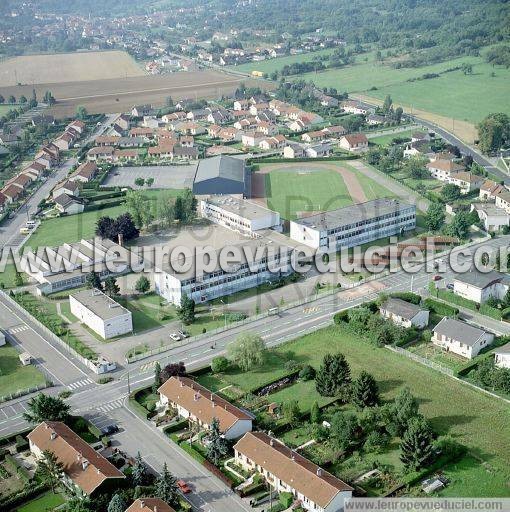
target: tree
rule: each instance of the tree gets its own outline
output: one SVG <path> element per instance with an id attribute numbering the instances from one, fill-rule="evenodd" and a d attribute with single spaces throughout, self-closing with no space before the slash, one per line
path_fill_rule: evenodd
<path id="1" fill-rule="evenodd" d="M 310 413 L 310 422 L 313 424 L 319 424 L 321 423 L 322 417 L 320 409 L 317 401 L 314 401 L 311 408 Z"/>
<path id="2" fill-rule="evenodd" d="M 338 412 L 333 415 L 331 422 L 331 426 L 330 433 L 332 441 L 336 448 L 345 451 L 348 449 L 355 436 L 356 431 L 358 427 L 358 422 L 356 417 L 353 413 Z"/>
<path id="3" fill-rule="evenodd" d="M 402 435 L 405 430 L 410 419 L 418 415 L 419 406 L 416 398 L 412 395 L 410 390 L 408 387 L 404 387 L 395 398 L 392 409 L 392 414 L 391 416 L 397 428 L 399 435 Z"/>
<path id="4" fill-rule="evenodd" d="M 211 369 L 213 373 L 221 373 L 226 371 L 227 370 L 229 366 L 229 362 L 227 358 L 223 356 L 217 356 L 212 359 L 211 364 Z"/>
<path id="5" fill-rule="evenodd" d="M 362 371 L 357 379 L 353 382 L 351 398 L 354 405 L 361 409 L 365 407 L 373 407 L 379 404 L 379 395 L 377 383 L 372 375 L 364 371 Z"/>
<path id="6" fill-rule="evenodd" d="M 350 327 L 356 332 L 364 332 L 368 321 L 373 315 L 369 308 L 365 306 L 358 306 L 360 307 L 353 308 L 348 311 L 348 318 Z"/>
<path id="7" fill-rule="evenodd" d="M 121 234 L 124 241 L 129 241 L 139 237 L 139 231 L 136 226 L 130 213 L 124 213 L 117 217 L 114 224 L 114 233 L 116 238 Z"/>
<path id="8" fill-rule="evenodd" d="M 87 116 L 88 118 L 88 113 L 87 109 L 83 106 L 78 106 L 76 110 L 76 117 L 80 120 L 86 120 Z"/>
<path id="9" fill-rule="evenodd" d="M 152 177 L 148 178 L 147 178 L 145 182 L 147 186 L 147 187 L 151 188 L 154 183 L 154 178 Z"/>
<path id="10" fill-rule="evenodd" d="M 124 512 L 127 506 L 127 505 L 123 498 L 120 494 L 114 494 L 110 501 L 108 505 L 107 512 Z"/>
<path id="11" fill-rule="evenodd" d="M 70 406 L 61 399 L 59 398 L 40 393 L 27 403 L 28 411 L 23 414 L 23 418 L 30 423 L 40 423 L 44 421 L 59 421 L 66 422 L 69 417 Z"/>
<path id="12" fill-rule="evenodd" d="M 0 104 L 4 104 L 5 103 L 5 99 L 3 95 L 0 94 Z"/>
<path id="13" fill-rule="evenodd" d="M 316 389 L 321 396 L 336 396 L 341 394 L 344 399 L 351 380 L 350 373 L 350 367 L 343 354 L 339 353 L 334 355 L 330 354 L 326 354 L 320 367 L 315 379 Z"/>
<path id="14" fill-rule="evenodd" d="M 21 97 L 20 95 L 19 102 L 21 104 L 26 104 L 28 100 L 27 99 L 23 94 Z"/>
<path id="15" fill-rule="evenodd" d="M 68 512 L 93 512 L 97 509 L 93 508 L 90 500 L 88 497 L 78 496 L 72 496 L 67 500 L 65 511 Z"/>
<path id="16" fill-rule="evenodd" d="M 155 218 L 160 221 L 166 226 L 169 227 L 174 223 L 175 219 L 174 198 L 169 195 L 160 195 L 156 203 L 155 210 Z"/>
<path id="17" fill-rule="evenodd" d="M 114 239 L 115 237 L 114 227 L 115 221 L 111 218 L 107 216 L 104 216 L 99 218 L 96 224 L 95 234 L 100 237 L 104 239 L 106 238 L 110 239 Z"/>
<path id="18" fill-rule="evenodd" d="M 502 147 L 510 140 L 510 117 L 503 113 L 493 113 L 484 118 L 478 125 L 478 130 L 479 146 L 483 153 L 489 154 L 499 150 Z"/>
<path id="19" fill-rule="evenodd" d="M 100 290 L 103 290 L 103 286 L 98 273 L 93 271 L 91 271 L 86 275 L 85 282 L 86 286 L 88 289 L 92 289 L 96 288 Z"/>
<path id="20" fill-rule="evenodd" d="M 222 457 L 224 457 L 228 452 L 228 442 L 223 436 L 220 431 L 220 424 L 218 419 L 214 417 L 211 422 L 211 423 L 207 437 L 208 437 L 208 443 L 206 453 L 207 458 L 217 467 Z"/>
<path id="21" fill-rule="evenodd" d="M 132 471 L 131 478 L 134 486 L 142 486 L 146 484 L 148 475 L 147 473 L 147 469 L 144 463 L 140 451 L 135 458 L 135 462 L 133 466 Z"/>
<path id="22" fill-rule="evenodd" d="M 173 474 L 169 472 L 165 461 L 161 474 L 157 478 L 155 482 L 154 496 L 158 498 L 171 505 L 177 505 L 179 497 L 178 487 L 177 484 L 177 480 Z"/>
<path id="23" fill-rule="evenodd" d="M 17 103 L 16 102 L 16 100 L 15 96 L 11 95 L 10 95 L 8 99 L 8 103 L 13 104 Z"/>
<path id="24" fill-rule="evenodd" d="M 174 212 L 175 220 L 180 221 L 182 221 L 184 217 L 184 208 L 183 201 L 182 197 L 178 196 L 175 201 L 174 206 Z"/>
<path id="25" fill-rule="evenodd" d="M 135 290 L 138 292 L 143 294 L 147 293 L 150 289 L 150 282 L 148 278 L 143 275 L 136 281 L 135 286 Z"/>
<path id="26" fill-rule="evenodd" d="M 448 202 L 452 202 L 460 198 L 461 194 L 461 190 L 460 190 L 459 186 L 455 185 L 456 184 L 449 183 L 444 186 L 441 191 L 441 195 L 444 200 L 448 203 Z"/>
<path id="27" fill-rule="evenodd" d="M 152 388 L 153 393 L 156 393 L 162 383 L 161 380 L 161 368 L 160 363 L 156 361 L 154 365 L 154 382 Z"/>
<path id="28" fill-rule="evenodd" d="M 180 307 L 177 308 L 177 314 L 179 318 L 184 324 L 188 325 L 192 324 L 195 320 L 195 305 L 194 301 L 185 294 L 183 294 L 181 300 Z"/>
<path id="29" fill-rule="evenodd" d="M 23 286 L 24 282 L 24 280 L 22 274 L 18 271 L 16 271 L 15 274 L 14 283 L 16 287 L 20 287 Z"/>
<path id="30" fill-rule="evenodd" d="M 44 450 L 41 458 L 37 464 L 36 472 L 43 483 L 50 487 L 54 494 L 56 489 L 60 483 L 60 479 L 63 472 L 63 465 L 52 452 L 48 450 Z"/>
<path id="31" fill-rule="evenodd" d="M 389 114 L 392 109 L 392 106 L 393 102 L 391 96 L 389 95 L 387 95 L 384 100 L 383 106 L 382 109 L 385 114 Z"/>
<path id="32" fill-rule="evenodd" d="M 429 175 L 427 170 L 425 166 L 428 161 L 425 157 L 419 156 L 414 156 L 407 159 L 404 165 L 404 170 L 410 178 L 419 179 L 427 178 Z"/>
<path id="33" fill-rule="evenodd" d="M 299 404 L 297 400 L 288 400 L 283 403 L 282 408 L 282 415 L 286 422 L 288 422 L 293 427 L 300 417 L 300 411 Z"/>
<path id="34" fill-rule="evenodd" d="M 439 231 L 444 225 L 446 215 L 444 207 L 441 203 L 436 202 L 432 202 L 429 206 L 425 218 L 425 222 L 428 230 L 432 232 Z"/>
<path id="35" fill-rule="evenodd" d="M 165 100 L 165 103 L 167 107 L 172 108 L 174 106 L 174 102 L 171 96 L 167 96 Z"/>
<path id="36" fill-rule="evenodd" d="M 170 363 L 164 367 L 164 368 L 161 372 L 160 377 L 162 383 L 166 382 L 169 378 L 176 376 L 176 377 L 185 376 L 186 374 L 186 368 L 184 362 L 181 361 L 177 363 Z"/>
<path id="37" fill-rule="evenodd" d="M 243 371 L 249 371 L 254 367 L 259 366 L 264 362 L 264 355 L 267 349 L 264 342 L 260 336 L 253 333 L 246 332 L 238 336 L 238 338 L 227 346 L 227 357 Z"/>
<path id="38" fill-rule="evenodd" d="M 302 368 L 299 373 L 299 378 L 305 381 L 315 379 L 316 373 L 315 369 L 310 365 L 306 364 Z"/>
<path id="39" fill-rule="evenodd" d="M 137 177 L 134 182 L 136 186 L 141 187 L 143 187 L 145 184 L 145 178 L 141 177 Z"/>
<path id="40" fill-rule="evenodd" d="M 146 212 L 151 210 L 151 205 L 149 200 L 145 197 L 141 191 L 137 190 L 127 191 L 126 198 L 126 208 L 131 216 L 133 222 L 136 227 L 139 228 L 143 227 L 146 220 Z"/>
<path id="41" fill-rule="evenodd" d="M 418 416 L 409 421 L 407 430 L 405 431 L 400 444 L 401 454 L 400 459 L 406 468 L 412 470 L 417 470 L 426 467 L 432 462 L 433 456 L 433 433 L 431 428 L 427 421 L 422 416 Z"/>
<path id="42" fill-rule="evenodd" d="M 104 293 L 111 298 L 113 298 L 119 295 L 120 291 L 120 287 L 118 285 L 116 279 L 112 276 L 108 276 L 104 282 Z"/>
<path id="43" fill-rule="evenodd" d="M 471 225 L 471 218 L 468 212 L 460 211 L 453 218 L 450 224 L 447 226 L 446 231 L 448 235 L 462 239 L 466 239 L 469 233 L 469 229 Z"/>
<path id="44" fill-rule="evenodd" d="M 468 63 L 462 63 L 461 65 L 461 69 L 464 74 L 465 75 L 472 74 L 473 72 L 473 68 L 472 64 Z"/>

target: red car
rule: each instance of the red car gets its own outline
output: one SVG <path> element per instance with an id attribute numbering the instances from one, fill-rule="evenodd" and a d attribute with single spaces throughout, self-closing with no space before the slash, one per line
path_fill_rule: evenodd
<path id="1" fill-rule="evenodd" d="M 191 489 L 185 481 L 181 480 L 177 480 L 177 485 L 183 494 L 187 494 L 192 492 Z"/>
<path id="2" fill-rule="evenodd" d="M 436 275 L 433 277 L 433 281 L 438 281 L 442 279 L 442 277 L 438 275 Z"/>

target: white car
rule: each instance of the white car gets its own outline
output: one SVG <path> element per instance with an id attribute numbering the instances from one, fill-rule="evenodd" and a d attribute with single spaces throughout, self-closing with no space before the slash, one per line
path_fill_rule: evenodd
<path id="1" fill-rule="evenodd" d="M 181 339 L 181 337 L 176 333 L 172 333 L 169 335 L 172 340 L 175 341 L 180 341 Z"/>

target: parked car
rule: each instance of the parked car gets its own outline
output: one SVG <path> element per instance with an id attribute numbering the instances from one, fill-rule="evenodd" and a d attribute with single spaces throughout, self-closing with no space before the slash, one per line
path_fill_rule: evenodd
<path id="1" fill-rule="evenodd" d="M 172 340 L 175 341 L 179 341 L 181 340 L 181 336 L 179 334 L 175 333 L 172 333 L 169 335 Z"/>
<path id="2" fill-rule="evenodd" d="M 177 334 L 183 338 L 183 339 L 189 337 L 189 333 L 186 333 L 188 332 L 181 330 L 179 330 L 178 329 Z"/>
<path id="3" fill-rule="evenodd" d="M 452 283 L 448 283 L 450 284 L 447 284 L 446 288 L 450 290 L 454 290 L 454 284 Z"/>
<path id="4" fill-rule="evenodd" d="M 442 277 L 438 275 L 436 275 L 433 277 L 433 281 L 438 281 L 442 279 Z"/>
<path id="5" fill-rule="evenodd" d="M 102 434 L 107 435 L 111 435 L 119 431 L 119 427 L 115 424 L 111 424 L 101 429 Z"/>
<path id="6" fill-rule="evenodd" d="M 177 485 L 183 494 L 187 494 L 192 492 L 191 489 L 185 481 L 181 480 L 177 480 Z"/>

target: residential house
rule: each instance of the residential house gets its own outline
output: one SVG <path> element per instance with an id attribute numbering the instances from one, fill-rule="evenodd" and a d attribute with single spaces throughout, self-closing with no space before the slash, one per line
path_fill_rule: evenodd
<path id="1" fill-rule="evenodd" d="M 471 211 L 476 211 L 480 220 L 483 224 L 486 231 L 496 233 L 501 231 L 506 227 L 510 226 L 510 214 L 502 208 L 498 208 L 495 204 L 489 203 L 476 203 L 471 205 Z"/>
<path id="2" fill-rule="evenodd" d="M 5 199 L 5 203 L 7 204 L 11 204 L 15 202 L 22 196 L 23 192 L 23 190 L 18 186 L 12 184 L 5 186 L 1 191 Z"/>
<path id="3" fill-rule="evenodd" d="M 411 142 L 425 141 L 430 142 L 432 138 L 429 133 L 423 132 L 413 132 L 411 136 Z"/>
<path id="4" fill-rule="evenodd" d="M 480 188 L 479 195 L 479 199 L 482 201 L 495 201 L 496 197 L 500 192 L 504 192 L 506 189 L 501 183 L 497 183 L 489 179 L 486 179 Z"/>
<path id="5" fill-rule="evenodd" d="M 120 136 L 104 135 L 100 136 L 96 136 L 95 141 L 96 146 L 116 146 L 118 145 L 121 138 Z M 135 138 L 134 136 L 133 139 Z"/>
<path id="6" fill-rule="evenodd" d="M 305 149 L 304 145 L 294 142 L 288 141 L 284 148 L 283 153 L 284 158 L 294 159 L 295 158 L 301 158 L 305 157 Z"/>
<path id="7" fill-rule="evenodd" d="M 309 124 L 305 124 L 304 120 L 298 119 L 292 121 L 288 123 L 287 124 L 288 129 L 294 132 L 300 132 L 305 130 L 308 128 Z"/>
<path id="8" fill-rule="evenodd" d="M 84 210 L 84 202 L 72 195 L 66 193 L 62 193 L 55 197 L 54 200 L 56 209 L 62 213 L 69 215 L 73 214 L 82 213 Z"/>
<path id="9" fill-rule="evenodd" d="M 322 129 L 325 135 L 332 137 L 336 137 L 344 135 L 348 132 L 347 131 L 343 126 L 339 125 L 336 125 L 332 126 L 326 127 Z"/>
<path id="10" fill-rule="evenodd" d="M 359 101 L 351 100 L 346 100 L 341 102 L 341 106 L 344 111 L 352 114 L 363 115 L 367 115 L 374 112 L 375 108 Z"/>
<path id="11" fill-rule="evenodd" d="M 115 149 L 109 145 L 105 147 L 94 147 L 90 149 L 87 153 L 87 157 L 88 161 L 113 161 L 113 156 Z"/>
<path id="12" fill-rule="evenodd" d="M 148 104 L 144 105 L 137 105 L 133 106 L 131 113 L 132 117 L 142 117 L 147 116 L 152 114 L 153 110 L 152 105 L 146 105 Z"/>
<path id="13" fill-rule="evenodd" d="M 415 156 L 426 155 L 431 152 L 430 145 L 427 141 L 417 141 L 413 142 L 407 143 L 403 153 L 404 158 L 409 158 Z"/>
<path id="14" fill-rule="evenodd" d="M 510 213 L 510 191 L 505 188 L 505 190 L 500 191 L 496 196 L 495 201 L 495 205 L 500 208 L 505 210 L 508 213 Z"/>
<path id="15" fill-rule="evenodd" d="M 455 319 L 444 317 L 436 326 L 433 330 L 432 343 L 448 351 L 469 359 L 474 357 L 483 349 L 489 346 L 494 339 L 494 335 L 476 327 L 474 327 L 464 322 Z"/>
<path id="16" fill-rule="evenodd" d="M 112 160 L 115 162 L 132 162 L 138 159 L 139 154 L 137 149 L 115 149 L 112 155 Z"/>
<path id="17" fill-rule="evenodd" d="M 179 131 L 184 134 L 196 136 L 202 134 L 206 132 L 205 128 L 197 123 L 193 122 L 183 122 L 185 123 L 181 123 L 178 127 L 178 131 Z"/>
<path id="18" fill-rule="evenodd" d="M 38 178 L 42 176 L 45 173 L 46 169 L 44 165 L 35 161 L 33 161 L 22 171 L 25 172 L 29 172 L 36 175 Z"/>
<path id="19" fill-rule="evenodd" d="M 239 111 L 248 110 L 250 106 L 250 102 L 246 99 L 243 99 L 239 100 L 235 100 L 233 104 L 233 108 L 235 111 Z"/>
<path id="20" fill-rule="evenodd" d="M 475 302 L 479 304 L 483 304 L 490 298 L 494 298 L 498 300 L 503 300 L 510 287 L 510 276 L 506 274 L 495 271 L 484 273 L 474 270 L 472 271 L 456 274 L 454 281 L 454 293 L 464 298 Z"/>
<path id="21" fill-rule="evenodd" d="M 309 143 L 322 140 L 326 137 L 326 133 L 321 130 L 317 130 L 319 131 L 314 131 L 305 133 L 301 135 L 301 139 L 305 142 Z"/>
<path id="22" fill-rule="evenodd" d="M 274 135 L 276 136 L 263 138 L 259 143 L 259 148 L 265 150 L 271 150 L 283 148 L 287 141 L 283 135 Z"/>
<path id="23" fill-rule="evenodd" d="M 257 132 L 247 132 L 243 134 L 242 135 L 241 139 L 243 146 L 250 147 L 258 147 L 262 139 L 265 138 L 261 133 Z"/>
<path id="24" fill-rule="evenodd" d="M 188 112 L 186 116 L 186 119 L 190 121 L 195 121 L 206 120 L 210 112 L 209 110 L 205 109 L 196 109 Z"/>
<path id="25" fill-rule="evenodd" d="M 429 317 L 429 311 L 419 306 L 397 298 L 389 298 L 380 306 L 379 310 L 382 317 L 390 320 L 397 325 L 406 328 L 415 327 L 422 329 L 428 325 Z"/>
<path id="26" fill-rule="evenodd" d="M 452 174 L 449 179 L 448 182 L 455 185 L 459 187 L 461 194 L 465 195 L 475 190 L 479 190 L 485 178 L 470 172 L 464 172 L 462 171 Z"/>
<path id="27" fill-rule="evenodd" d="M 450 160 L 434 160 L 434 161 L 427 163 L 426 166 L 432 176 L 440 181 L 449 182 L 450 178 L 455 174 L 465 171 L 465 167 L 462 165 L 454 162 Z"/>
<path id="28" fill-rule="evenodd" d="M 152 157 L 157 157 L 163 159 L 169 159 L 173 158 L 174 154 L 174 148 L 176 143 L 172 141 L 162 141 L 156 146 L 152 146 L 148 148 L 148 155 Z"/>
<path id="29" fill-rule="evenodd" d="M 199 157 L 199 151 L 197 147 L 184 146 L 184 145 L 179 144 L 174 147 L 174 157 L 185 160 L 197 160 Z"/>
<path id="30" fill-rule="evenodd" d="M 353 488 L 348 485 L 279 441 L 262 432 L 247 432 L 234 446 L 235 462 L 247 472 L 260 474 L 278 493 L 289 492 L 294 496 L 295 500 L 294 504 L 308 511 L 339 512 L 343 510 L 346 503 L 352 496 Z"/>
<path id="31" fill-rule="evenodd" d="M 71 175 L 69 179 L 72 181 L 84 183 L 88 183 L 93 180 L 96 176 L 98 174 L 99 170 L 95 162 L 85 162 L 78 167 Z"/>
<path id="32" fill-rule="evenodd" d="M 53 125 L 55 121 L 54 117 L 51 115 L 36 115 L 31 118 L 31 123 L 33 127 L 42 126 Z"/>
<path id="33" fill-rule="evenodd" d="M 228 142 L 232 141 L 241 140 L 242 135 L 242 131 L 237 129 L 233 127 L 225 127 L 227 128 L 222 128 L 218 134 L 218 137 L 224 142 Z"/>
<path id="34" fill-rule="evenodd" d="M 376 126 L 381 125 L 387 122 L 388 120 L 384 115 L 374 114 L 369 114 L 366 119 L 367 124 L 370 126 Z"/>
<path id="35" fill-rule="evenodd" d="M 67 125 L 66 130 L 67 131 L 68 129 L 72 129 L 76 131 L 81 135 L 85 132 L 86 125 L 83 121 L 79 120 L 75 120 L 73 121 Z"/>
<path id="36" fill-rule="evenodd" d="M 256 131 L 261 133 L 267 136 L 272 136 L 277 134 L 278 132 L 278 127 L 274 124 L 268 122 L 262 121 L 256 125 Z"/>
<path id="37" fill-rule="evenodd" d="M 311 158 L 321 158 L 329 156 L 331 154 L 332 150 L 330 143 L 326 142 L 322 142 L 317 144 L 311 145 L 307 145 L 305 148 L 305 153 L 306 157 Z"/>
<path id="38" fill-rule="evenodd" d="M 130 125 L 130 118 L 127 114 L 122 114 L 115 120 L 115 124 L 119 127 L 125 132 L 129 131 Z"/>
<path id="39" fill-rule="evenodd" d="M 239 408 L 187 377 L 170 377 L 158 390 L 160 397 L 158 405 L 165 409 L 169 407 L 176 410 L 177 414 L 181 417 L 189 420 L 205 430 L 209 429 L 214 418 L 219 421 L 220 430 L 226 439 L 237 439 L 252 429 L 253 416 L 246 411 Z"/>
<path id="40" fill-rule="evenodd" d="M 148 141 L 154 139 L 155 135 L 155 129 L 150 127 L 134 127 L 129 130 L 129 136 L 132 137 L 140 137 Z"/>
<path id="41" fill-rule="evenodd" d="M 207 127 L 207 131 L 208 135 L 212 138 L 217 138 L 219 134 L 222 129 L 222 127 L 216 124 L 213 124 Z"/>
<path id="42" fill-rule="evenodd" d="M 494 352 L 494 363 L 496 367 L 510 369 L 510 342 L 502 346 L 495 349 Z"/>
<path id="43" fill-rule="evenodd" d="M 351 152 L 362 152 L 368 150 L 368 140 L 365 134 L 361 133 L 353 133 L 341 137 L 339 144 L 340 147 Z"/>
<path id="44" fill-rule="evenodd" d="M 70 180 L 66 180 L 56 185 L 52 191 L 52 195 L 55 200 L 58 196 L 62 194 L 66 194 L 78 197 L 80 194 L 80 188 L 78 183 Z"/>
<path id="45" fill-rule="evenodd" d="M 24 191 L 28 188 L 32 181 L 30 177 L 25 174 L 18 174 L 18 175 L 11 179 L 7 182 L 7 185 L 13 185 L 17 187 L 22 191 Z"/>
<path id="46" fill-rule="evenodd" d="M 44 421 L 28 434 L 30 450 L 37 460 L 43 458 L 45 450 L 51 452 L 62 466 L 63 470 L 61 480 L 64 485 L 79 495 L 93 496 L 105 491 L 112 490 L 125 480 L 125 475 L 62 422 Z"/>
<path id="47" fill-rule="evenodd" d="M 159 498 L 138 498 L 127 508 L 125 512 L 176 512 L 173 508 L 164 501 Z"/>

